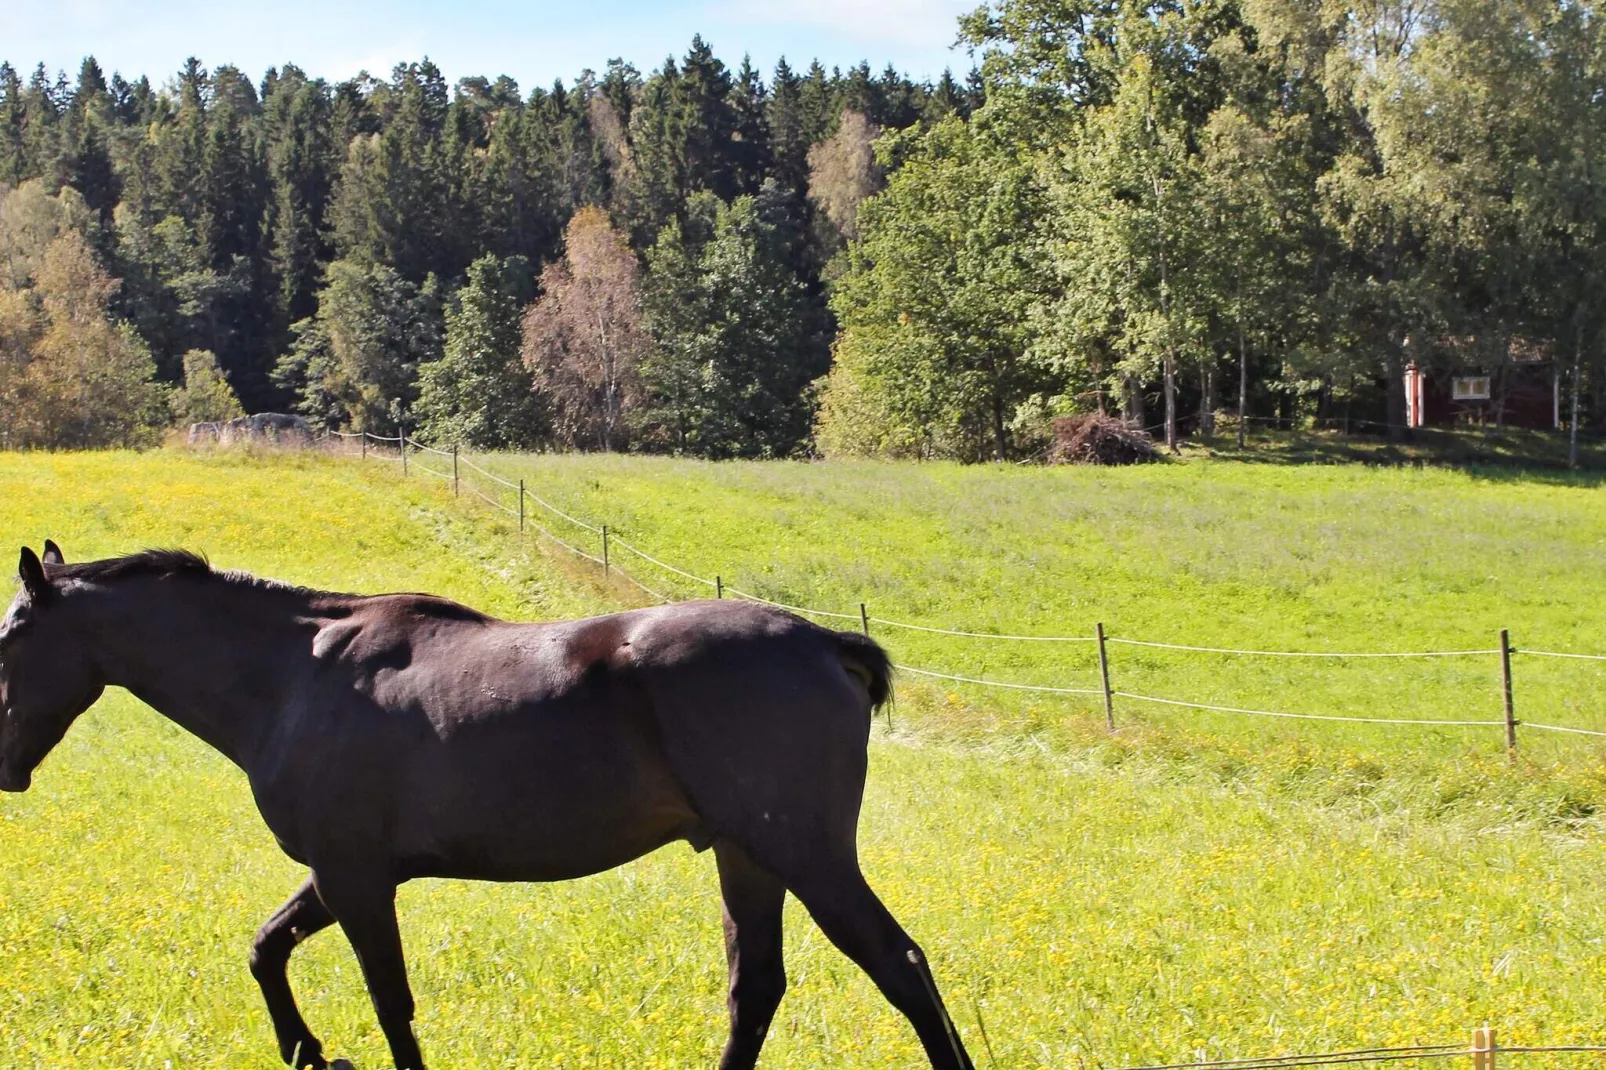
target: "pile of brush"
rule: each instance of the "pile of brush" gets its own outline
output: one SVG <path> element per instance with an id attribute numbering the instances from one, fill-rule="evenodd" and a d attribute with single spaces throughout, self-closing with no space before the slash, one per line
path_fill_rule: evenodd
<path id="1" fill-rule="evenodd" d="M 1160 455 L 1150 435 L 1114 417 L 1095 413 L 1057 418 L 1053 423 L 1054 440 L 1048 452 L 1048 462 L 1062 464 L 1127 465 L 1158 460 Z"/>

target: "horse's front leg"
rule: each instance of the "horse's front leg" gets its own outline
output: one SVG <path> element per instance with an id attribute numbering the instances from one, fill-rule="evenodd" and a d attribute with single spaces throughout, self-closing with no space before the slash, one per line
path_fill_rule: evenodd
<path id="1" fill-rule="evenodd" d="M 283 1059 L 298 1070 L 324 1070 L 326 1065 L 320 1042 L 312 1035 L 295 1002 L 287 977 L 287 966 L 291 953 L 297 944 L 331 924 L 335 920 L 322 902 L 309 878 L 296 892 L 259 930 L 253 941 L 249 962 L 251 972 L 262 990 Z"/>
<path id="2" fill-rule="evenodd" d="M 396 1070 L 424 1070 L 424 1063 L 411 1026 L 414 1010 L 395 910 L 395 882 L 385 867 L 346 860 L 320 866 L 315 858 L 312 879 L 320 898 L 341 927 L 357 955 L 382 1030 L 387 1038 Z"/>

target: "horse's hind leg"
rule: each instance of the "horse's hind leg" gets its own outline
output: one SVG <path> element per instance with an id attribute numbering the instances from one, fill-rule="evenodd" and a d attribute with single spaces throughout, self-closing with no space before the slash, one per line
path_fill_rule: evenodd
<path id="1" fill-rule="evenodd" d="M 788 884 L 829 939 L 868 974 L 891 1003 L 911 1022 L 935 1070 L 975 1070 L 943 1005 L 922 951 L 900 926 L 866 882 L 855 862 L 814 869 Z"/>
<path id="2" fill-rule="evenodd" d="M 261 928 L 254 938 L 249 963 L 251 972 L 259 984 L 270 1015 L 283 1060 L 299 1069 L 323 1070 L 326 1066 L 320 1043 L 311 1033 L 296 1004 L 287 977 L 287 963 L 296 944 L 334 923 L 333 917 L 319 898 L 309 878 L 296 892 Z"/>
<path id="3" fill-rule="evenodd" d="M 727 840 L 714 843 L 723 899 L 724 928 L 729 966 L 730 1033 L 719 1070 L 750 1070 L 754 1068 L 771 1022 L 785 990 L 786 980 L 782 956 L 782 916 L 785 888 L 781 880 L 752 861 L 745 852 Z"/>

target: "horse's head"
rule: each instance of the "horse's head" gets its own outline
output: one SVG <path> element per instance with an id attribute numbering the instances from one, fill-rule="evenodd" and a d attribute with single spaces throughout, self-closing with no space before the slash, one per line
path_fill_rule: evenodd
<path id="1" fill-rule="evenodd" d="M 0 624 L 0 791 L 26 791 L 33 771 L 63 736 L 72 722 L 98 698 L 103 688 L 80 643 L 68 627 L 61 604 L 65 594 L 49 579 L 49 570 L 64 563 L 59 548 L 47 539 L 43 561 L 25 546 L 18 565 L 21 588 Z"/>

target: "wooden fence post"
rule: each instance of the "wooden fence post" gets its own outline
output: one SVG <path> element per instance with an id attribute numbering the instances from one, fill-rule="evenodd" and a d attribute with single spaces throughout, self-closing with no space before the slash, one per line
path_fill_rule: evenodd
<path id="1" fill-rule="evenodd" d="M 361 458 L 365 460 L 367 453 L 366 444 L 367 446 L 367 432 L 365 430 L 360 433 L 361 453 Z"/>
<path id="2" fill-rule="evenodd" d="M 859 603 L 861 626 L 865 637 L 870 637 L 870 623 L 865 602 Z M 886 714 L 888 731 L 892 731 L 893 725 L 892 703 L 890 699 L 883 707 Z"/>
<path id="3" fill-rule="evenodd" d="M 1102 622 L 1097 622 L 1096 629 L 1099 663 L 1101 674 L 1103 695 L 1105 704 L 1108 728 L 1113 731 L 1115 727 L 1113 708 L 1113 695 L 1111 687 L 1104 626 Z"/>
<path id="4" fill-rule="evenodd" d="M 715 580 L 716 594 L 716 598 L 721 599 L 723 598 L 723 590 L 722 577 L 716 574 Z"/>
<path id="5" fill-rule="evenodd" d="M 398 435 L 398 440 L 403 474 L 406 476 L 408 469 L 405 431 Z"/>
<path id="6" fill-rule="evenodd" d="M 458 447 L 455 443 L 452 448 L 453 474 L 454 497 L 460 496 L 459 481 Z"/>
<path id="7" fill-rule="evenodd" d="M 520 479 L 518 489 L 519 493 L 518 510 L 519 531 L 522 533 L 525 527 L 525 489 L 524 480 Z"/>
<path id="8" fill-rule="evenodd" d="M 1472 1046 L 1473 1070 L 1496 1070 L 1496 1037 L 1494 1029 L 1486 1025 L 1474 1030 Z"/>
<path id="9" fill-rule="evenodd" d="M 603 524 L 601 529 L 602 545 L 602 553 L 605 577 L 610 576 L 609 534 L 607 525 Z"/>
<path id="10" fill-rule="evenodd" d="M 1508 629 L 1502 629 L 1500 633 L 1500 646 L 1506 740 L 1509 760 L 1514 762 L 1516 757 L 1517 741 L 1516 729 L 1517 723 L 1514 714 L 1513 685 L 1510 658 L 1511 651 Z"/>

